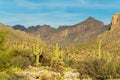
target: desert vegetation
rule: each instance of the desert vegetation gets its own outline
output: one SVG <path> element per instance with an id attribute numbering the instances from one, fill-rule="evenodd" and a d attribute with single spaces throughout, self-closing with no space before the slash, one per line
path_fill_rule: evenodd
<path id="1" fill-rule="evenodd" d="M 31 39 L 32 38 L 27 39 L 21 38 L 22 37 L 16 35 L 16 33 L 11 30 L 7 29 L 4 30 L 0 30 L 0 79 L 3 80 L 29 80 L 28 76 L 25 74 L 31 75 L 31 74 L 35 76 L 34 78 L 40 80 L 68 80 L 73 77 L 70 76 L 76 76 L 78 77 L 71 79 L 74 80 L 82 80 L 86 79 L 91 80 L 106 80 L 111 79 L 111 80 L 120 78 L 120 62 L 119 48 L 118 50 L 119 45 L 113 44 L 118 42 L 114 42 L 114 40 L 109 37 L 108 36 L 109 40 L 103 40 L 105 39 L 104 37 L 93 40 L 79 44 L 72 45 L 65 47 L 60 47 L 58 43 L 57 42 L 55 46 L 51 46 L 46 44 L 40 39 L 40 35 Z M 111 46 L 109 44 L 109 42 L 111 42 Z M 110 47 L 114 46 L 113 48 Z M 37 75 L 40 74 L 42 75 Z"/>

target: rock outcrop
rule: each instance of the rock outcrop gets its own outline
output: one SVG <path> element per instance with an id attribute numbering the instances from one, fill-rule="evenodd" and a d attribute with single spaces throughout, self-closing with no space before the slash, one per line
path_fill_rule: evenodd
<path id="1" fill-rule="evenodd" d="M 74 70 L 69 71 L 65 72 L 64 71 L 62 75 L 61 73 L 52 71 L 44 67 L 45 68 L 40 68 L 29 66 L 28 69 L 24 70 L 22 70 L 14 69 L 14 70 L 19 77 L 28 79 L 29 80 L 80 80 L 79 77 L 79 73 L 74 71 Z"/>
<path id="2" fill-rule="evenodd" d="M 112 20 L 112 27 L 115 26 L 116 26 L 120 25 L 120 13 L 116 13 L 118 14 L 114 14 Z"/>

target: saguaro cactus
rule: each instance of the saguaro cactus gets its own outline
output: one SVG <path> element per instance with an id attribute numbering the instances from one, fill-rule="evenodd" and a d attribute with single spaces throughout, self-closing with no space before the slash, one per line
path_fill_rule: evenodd
<path id="1" fill-rule="evenodd" d="M 54 53 L 54 57 L 58 59 L 60 56 L 59 48 L 58 43 L 56 43 L 56 47 Z"/>
<path id="2" fill-rule="evenodd" d="M 63 68 L 64 64 L 63 59 L 61 55 L 61 53 L 59 49 L 58 43 L 56 43 L 56 46 L 54 51 L 53 54 L 51 61 L 50 60 L 51 65 L 50 66 L 54 69 L 52 70 L 59 71 L 63 71 L 64 70 L 64 66 Z"/>
<path id="3" fill-rule="evenodd" d="M 100 60 L 101 58 L 101 41 L 99 41 L 98 53 L 98 56 Z"/>
<path id="4" fill-rule="evenodd" d="M 35 59 L 36 63 L 34 64 L 37 66 L 39 66 L 40 62 L 39 63 L 40 57 L 40 56 L 42 53 L 42 47 L 40 46 L 41 42 L 40 39 L 40 35 L 38 35 L 37 41 L 35 45 L 33 47 L 33 52 L 36 58 L 35 57 L 36 61 Z"/>

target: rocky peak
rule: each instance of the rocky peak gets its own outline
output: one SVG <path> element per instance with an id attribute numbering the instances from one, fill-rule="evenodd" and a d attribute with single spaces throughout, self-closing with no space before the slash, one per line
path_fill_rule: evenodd
<path id="1" fill-rule="evenodd" d="M 117 13 L 113 15 L 112 20 L 112 27 L 115 26 L 116 26 L 120 25 L 120 13 Z"/>
<path id="2" fill-rule="evenodd" d="M 84 21 L 87 22 L 95 21 L 97 20 L 90 16 Z"/>
<path id="3" fill-rule="evenodd" d="M 86 25 L 90 25 L 94 27 L 94 26 L 99 27 L 96 25 L 100 25 L 103 26 L 105 24 L 103 22 L 96 19 L 90 16 L 88 18 L 82 22 L 76 25 L 81 25 L 85 26 Z"/>
<path id="4" fill-rule="evenodd" d="M 90 17 L 89 15 L 88 20 L 94 20 L 94 19 L 91 15 Z"/>
<path id="5" fill-rule="evenodd" d="M 18 30 L 25 31 L 27 29 L 22 25 L 16 24 L 18 25 L 13 26 L 13 29 Z"/>

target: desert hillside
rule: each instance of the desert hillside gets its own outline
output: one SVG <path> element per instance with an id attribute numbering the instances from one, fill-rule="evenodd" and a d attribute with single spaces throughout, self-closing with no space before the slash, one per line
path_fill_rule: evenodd
<path id="1" fill-rule="evenodd" d="M 56 29 L 49 26 L 50 25 L 46 25 L 40 26 L 41 25 L 33 26 L 32 26 L 28 28 L 22 28 L 24 27 L 23 25 L 21 30 L 15 30 L 21 28 L 21 25 L 17 25 L 14 29 L 11 27 L 7 26 L 3 24 L 0 24 L 0 79 L 3 80 L 85 80 L 83 79 L 92 80 L 109 80 L 120 79 L 120 49 L 120 23 L 119 18 L 120 20 L 120 14 L 115 14 L 112 19 L 111 24 L 107 26 L 103 24 L 103 22 L 97 20 L 91 17 L 90 17 L 86 20 L 78 24 L 71 26 L 62 26 Z"/>

